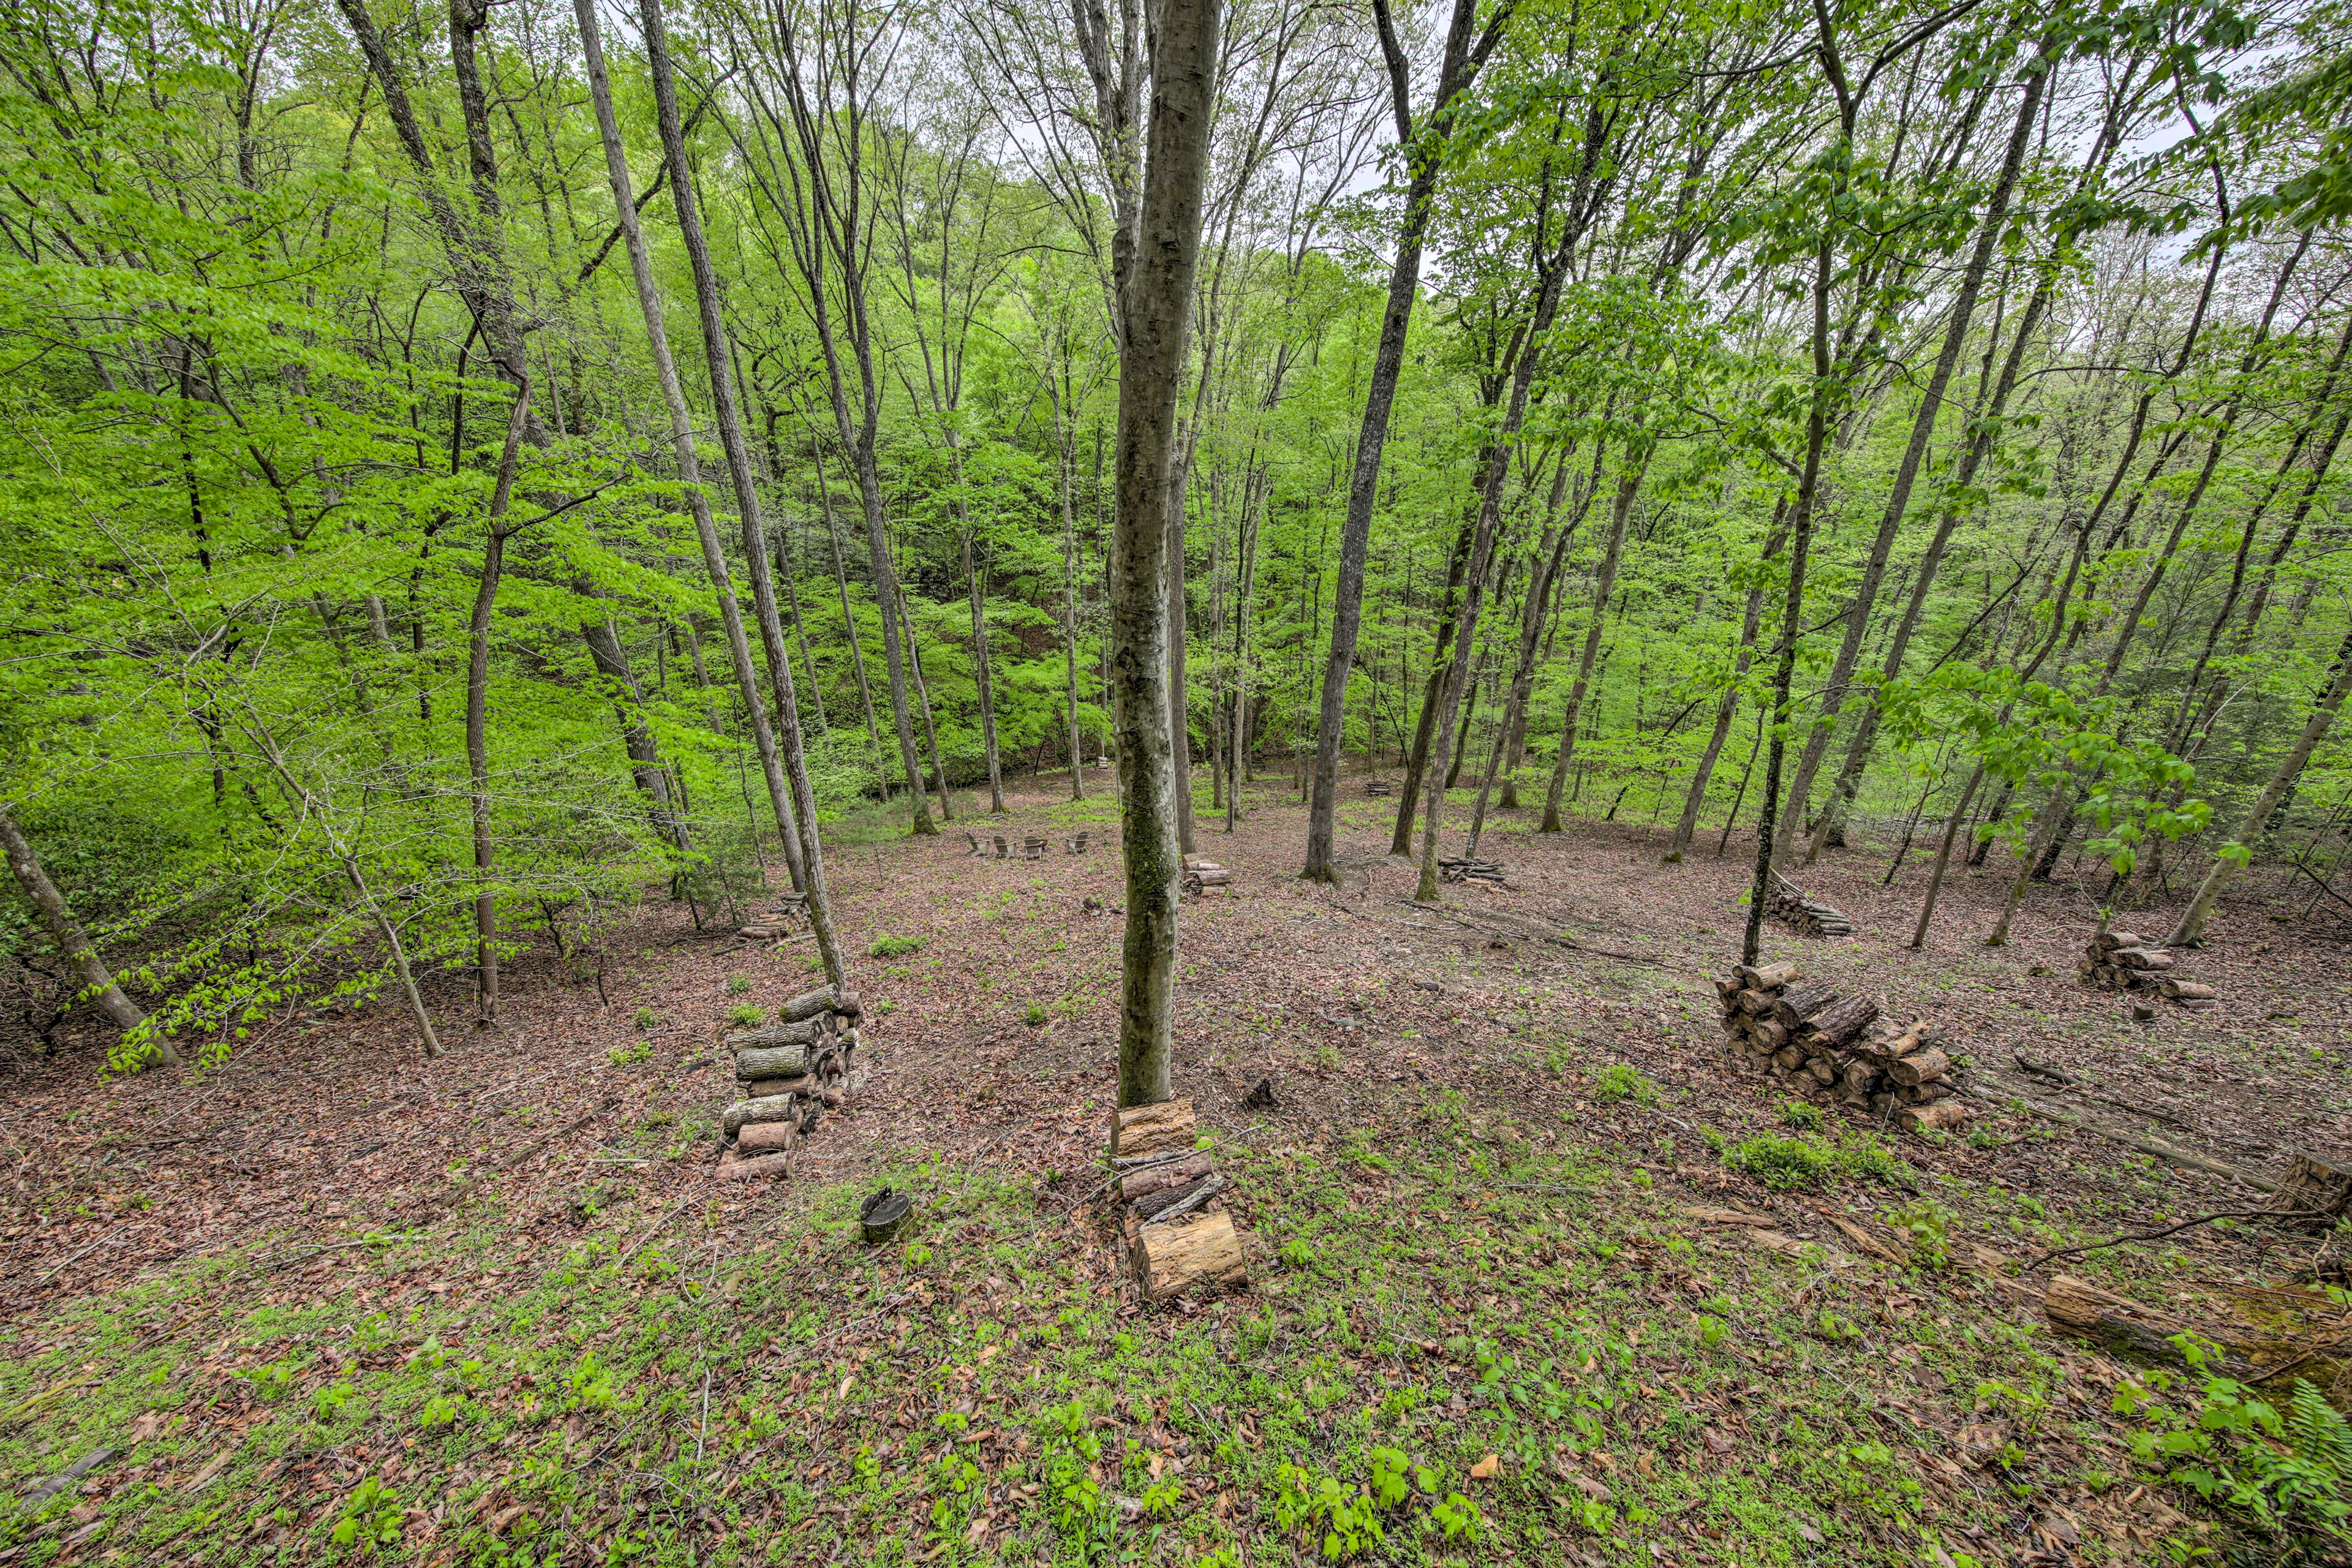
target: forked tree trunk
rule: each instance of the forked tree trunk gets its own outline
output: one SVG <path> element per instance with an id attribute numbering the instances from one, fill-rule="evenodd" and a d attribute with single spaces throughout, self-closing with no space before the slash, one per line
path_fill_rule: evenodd
<path id="1" fill-rule="evenodd" d="M 1166 665 L 1170 614 L 1169 534 L 1181 523 L 1170 516 L 1177 394 L 1186 361 L 1220 28 L 1218 0 L 1163 0 L 1156 28 L 1139 240 L 1116 282 L 1120 347 L 1116 513 L 1109 571 L 1111 668 L 1122 791 L 1123 855 L 1128 908 L 1122 948 L 1118 1105 L 1153 1104 L 1170 1099 L 1181 852 L 1175 798 L 1174 724 Z"/>

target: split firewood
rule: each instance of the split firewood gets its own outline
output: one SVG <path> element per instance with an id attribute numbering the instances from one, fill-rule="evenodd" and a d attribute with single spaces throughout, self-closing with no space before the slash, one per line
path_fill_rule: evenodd
<path id="1" fill-rule="evenodd" d="M 1807 1025 L 1808 1045 L 1815 1050 L 1842 1048 L 1858 1037 L 1879 1016 L 1877 1005 L 1867 998 L 1856 997 L 1834 1005 L 1814 1016 Z"/>
<path id="2" fill-rule="evenodd" d="M 738 1052 L 793 1046 L 814 1046 L 824 1038 L 825 1031 L 820 1019 L 813 1017 L 794 1022 L 772 1024 L 752 1029 L 730 1032 L 723 1042 L 729 1049 Z"/>
<path id="3" fill-rule="evenodd" d="M 1771 1016 L 1787 1029 L 1792 1031 L 1804 1026 L 1838 1003 L 1840 994 L 1832 988 L 1816 984 L 1800 992 L 1780 995 L 1770 1009 Z"/>
<path id="4" fill-rule="evenodd" d="M 755 1101 L 778 1097 L 803 1096 L 814 1090 L 817 1081 L 814 1074 L 799 1074 L 779 1078 L 769 1078 L 739 1081 L 738 1091 L 741 1100 Z"/>
<path id="5" fill-rule="evenodd" d="M 1192 1149 L 1197 1135 L 1193 1108 L 1190 1100 L 1176 1100 L 1148 1106 L 1129 1108 L 1115 1111 L 1109 1137 L 1109 1151 L 1114 1159 L 1133 1158 Z"/>
<path id="6" fill-rule="evenodd" d="M 1760 990 L 1771 990 L 1784 987 L 1800 975 L 1800 966 L 1794 963 L 1781 963 L 1762 966 L 1738 965 L 1733 973 L 1743 986 Z"/>
<path id="7" fill-rule="evenodd" d="M 1137 1219 L 1146 1224 L 1165 1223 L 1198 1208 L 1227 1184 L 1223 1174 L 1211 1173 L 1192 1182 L 1149 1194 L 1134 1201 L 1131 1209 Z"/>
<path id="8" fill-rule="evenodd" d="M 1168 1189 L 1186 1185 L 1209 1174 L 1213 1167 L 1212 1156 L 1207 1151 L 1200 1151 L 1185 1156 L 1125 1173 L 1116 1180 L 1121 1200 L 1132 1202 Z"/>
<path id="9" fill-rule="evenodd" d="M 2209 984 L 2168 976 L 2158 984 L 2161 995 L 2172 1000 L 2201 1000 L 2217 998 L 2217 991 Z"/>
<path id="10" fill-rule="evenodd" d="M 2111 962 L 2119 967 L 2146 971 L 2163 971 L 2172 969 L 2175 962 L 2171 954 L 2161 951 L 2144 948 L 2125 948 L 2116 950 L 2111 955 Z"/>
<path id="11" fill-rule="evenodd" d="M 1146 1295 L 1154 1301 L 1167 1301 L 1197 1286 L 1239 1286 L 1247 1283 L 1248 1270 L 1244 1242 L 1225 1214 L 1207 1214 L 1177 1223 L 1146 1226 L 1129 1218 L 1128 1238 L 1134 1272 Z"/>

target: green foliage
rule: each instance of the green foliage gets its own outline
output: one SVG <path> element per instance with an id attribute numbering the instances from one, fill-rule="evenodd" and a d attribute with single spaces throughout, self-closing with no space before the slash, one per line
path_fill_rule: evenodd
<path id="1" fill-rule="evenodd" d="M 1906 1184 L 1909 1173 L 1878 1139 L 1867 1133 L 1843 1134 L 1829 1142 L 1802 1135 L 1789 1137 L 1763 1134 L 1733 1144 L 1710 1131 L 1706 1139 L 1728 1168 L 1752 1176 L 1769 1189 L 1779 1192 L 1826 1186 L 1839 1180 L 1874 1179 L 1892 1184 Z"/>
<path id="2" fill-rule="evenodd" d="M 346 1498 L 330 1536 L 335 1545 L 366 1555 L 399 1545 L 403 1537 L 404 1510 L 395 1493 L 373 1478 L 361 1482 Z"/>
<path id="3" fill-rule="evenodd" d="M 1928 1197 L 1919 1197 L 1884 1212 L 1881 1217 L 1905 1240 L 1912 1264 L 1925 1270 L 1938 1270 L 1948 1267 L 1951 1259 L 1951 1228 L 1958 1216 L 1948 1205 Z"/>
<path id="4" fill-rule="evenodd" d="M 2296 1378 L 2283 1412 L 2270 1402 L 2265 1391 L 2220 1373 L 2218 1353 L 2192 1334 L 2173 1337 L 2190 1368 L 2177 1405 L 2158 1396 L 2172 1390 L 2176 1381 L 2168 1373 L 2151 1373 L 2144 1383 L 2118 1384 L 2114 1407 L 2144 1424 L 2131 1439 L 2135 1458 L 2236 1516 L 2282 1550 L 2316 1562 L 2352 1546 L 2352 1428 L 2309 1381 Z"/>
<path id="5" fill-rule="evenodd" d="M 757 1027 L 766 1020 L 766 1011 L 757 1005 L 740 1004 L 730 1009 L 727 1019 L 735 1028 L 747 1029 Z"/>
<path id="6" fill-rule="evenodd" d="M 884 936 L 876 940 L 868 950 L 869 957 L 887 958 L 902 956 L 920 951 L 925 945 L 923 939 L 909 937 Z"/>
<path id="7" fill-rule="evenodd" d="M 1604 1068 L 1594 1078 L 1593 1097 L 1603 1104 L 1627 1101 L 1644 1106 L 1655 1104 L 1656 1089 L 1634 1068 L 1625 1064 L 1616 1063 Z"/>

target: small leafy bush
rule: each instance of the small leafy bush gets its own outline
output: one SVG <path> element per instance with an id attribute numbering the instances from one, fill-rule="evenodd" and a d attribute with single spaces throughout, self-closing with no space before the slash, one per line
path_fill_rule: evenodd
<path id="1" fill-rule="evenodd" d="M 372 1554 L 376 1549 L 395 1546 L 401 1541 L 404 1511 L 396 1495 L 373 1478 L 362 1481 L 346 1500 L 340 1519 L 331 1531 L 334 1544 Z"/>
<path id="2" fill-rule="evenodd" d="M 1032 1028 L 1042 1026 L 1047 1020 L 1048 1013 L 1043 1004 L 1033 1000 L 1026 1005 L 1024 1015 L 1024 1022 Z"/>
<path id="3" fill-rule="evenodd" d="M 870 956 L 877 958 L 893 958 L 920 951 L 925 944 L 921 938 L 885 936 L 875 941 L 868 951 Z"/>
<path id="4" fill-rule="evenodd" d="M 1816 1131 L 1822 1125 L 1823 1117 L 1819 1108 L 1806 1101 L 1793 1100 L 1784 1104 L 1781 1112 L 1781 1120 L 1784 1125 L 1803 1131 Z"/>
<path id="5" fill-rule="evenodd" d="M 607 1052 L 608 1061 L 614 1066 L 631 1066 L 640 1064 L 649 1059 L 652 1053 L 651 1042 L 641 1040 L 630 1046 L 610 1047 Z"/>
<path id="6" fill-rule="evenodd" d="M 733 973 L 727 977 L 726 987 L 729 994 L 742 994 L 751 989 L 752 983 L 750 975 L 740 973 Z"/>
<path id="7" fill-rule="evenodd" d="M 1912 1263 L 1922 1270 L 1941 1270 L 1950 1263 L 1950 1228 L 1957 1216 L 1949 1207 L 1931 1198 L 1922 1197 L 1887 1210 L 1883 1217 L 1906 1243 Z"/>
<path id="8" fill-rule="evenodd" d="M 765 1015 L 763 1009 L 753 1004 L 740 1004 L 730 1010 L 729 1022 L 739 1028 L 750 1028 L 756 1027 L 764 1021 Z"/>

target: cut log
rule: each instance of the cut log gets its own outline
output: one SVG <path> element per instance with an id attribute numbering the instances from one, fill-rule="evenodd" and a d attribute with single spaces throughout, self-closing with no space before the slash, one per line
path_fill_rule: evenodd
<path id="1" fill-rule="evenodd" d="M 1118 1193 L 1122 1200 L 1131 1202 L 1171 1188 L 1186 1185 L 1210 1173 L 1213 1167 L 1209 1152 L 1200 1151 L 1181 1158 L 1129 1172 L 1118 1178 Z"/>
<path id="2" fill-rule="evenodd" d="M 1134 1158 L 1192 1149 L 1197 1134 L 1193 1107 L 1190 1100 L 1175 1100 L 1154 1105 L 1130 1108 L 1115 1111 L 1109 1139 L 1109 1152 L 1114 1158 Z"/>
<path id="3" fill-rule="evenodd" d="M 1132 1212 L 1139 1220 L 1147 1221 L 1180 1205 L 1197 1206 L 1190 1202 L 1204 1189 L 1222 1190 L 1225 1183 L 1213 1173 L 1181 1184 L 1165 1187 L 1141 1195 L 1132 1201 Z"/>
<path id="4" fill-rule="evenodd" d="M 824 1034 L 823 1024 L 814 1017 L 789 1023 L 772 1024 L 753 1029 L 730 1032 L 724 1040 L 728 1048 L 737 1052 L 792 1046 L 810 1046 L 818 1043 Z"/>
<path id="5" fill-rule="evenodd" d="M 796 1023 L 814 1018 L 834 1010 L 837 1000 L 835 988 L 829 985 L 796 995 L 784 1004 L 779 1011 L 781 1022 Z"/>
<path id="6" fill-rule="evenodd" d="M 2352 1164 L 2326 1160 L 2301 1150 L 2293 1153 L 2285 1178 L 2275 1205 L 2283 1212 L 2305 1215 L 2292 1222 L 2296 1228 L 2317 1232 L 2331 1229 L 2336 1220 L 2352 1212 Z"/>
<path id="7" fill-rule="evenodd" d="M 2214 999 L 2218 996 L 2215 988 L 2209 984 L 2168 976 L 2159 983 L 2160 993 L 2168 998 L 2176 1000 L 2193 999 Z"/>
<path id="8" fill-rule="evenodd" d="M 1775 990 L 1783 987 L 1798 977 L 1801 970 L 1796 963 L 1781 963 L 1764 966 L 1739 965 L 1736 968 L 1735 974 L 1743 985 L 1750 989 Z"/>
<path id="9" fill-rule="evenodd" d="M 1842 1048 L 1859 1036 L 1878 1016 L 1877 1005 L 1867 998 L 1856 997 L 1836 1004 L 1815 1016 L 1809 1023 L 1810 1038 L 1831 1050 Z"/>
<path id="10" fill-rule="evenodd" d="M 1818 1083 L 1826 1086 L 1835 1081 L 1839 1076 L 1839 1068 L 1830 1058 L 1816 1057 L 1808 1061 L 1804 1070 Z"/>
<path id="11" fill-rule="evenodd" d="M 1777 1065 L 1785 1070 L 1793 1072 L 1801 1068 L 1807 1059 L 1805 1052 L 1794 1044 L 1782 1047 L 1775 1053 L 1774 1059 Z"/>
<path id="12" fill-rule="evenodd" d="M 1226 1215 L 1212 1214 L 1162 1225 L 1145 1226 L 1129 1219 L 1129 1242 L 1134 1272 L 1146 1296 L 1155 1302 L 1169 1300 L 1195 1287 L 1241 1286 L 1248 1281 L 1247 1258 L 1242 1238 Z"/>
<path id="13" fill-rule="evenodd" d="M 1905 1106 L 1896 1110 L 1895 1120 L 1906 1131 L 1917 1132 L 1932 1129 L 1950 1130 L 1963 1126 L 1969 1118 L 1969 1107 L 1967 1101 L 1955 1097 L 1920 1105 Z"/>
<path id="14" fill-rule="evenodd" d="M 2109 957 L 2116 967 L 2144 971 L 2164 971 L 2173 968 L 2175 961 L 2170 953 L 2142 947 L 2116 948 Z"/>
<path id="15" fill-rule="evenodd" d="M 1750 1016 L 1765 1016 L 1774 1014 L 1778 998 L 1773 993 L 1755 988 L 1748 988 L 1738 994 L 1738 1000 L 1741 1012 Z"/>
<path id="16" fill-rule="evenodd" d="M 1768 1053 L 1779 1050 L 1789 1043 L 1789 1029 L 1777 1020 L 1759 1020 L 1752 1025 L 1750 1032 L 1753 1037 Z"/>
<path id="17" fill-rule="evenodd" d="M 1916 1088 L 1941 1078 L 1949 1070 L 1951 1064 L 1942 1050 L 1930 1048 L 1892 1060 L 1887 1069 L 1890 1079 L 1898 1086 Z"/>
<path id="18" fill-rule="evenodd" d="M 852 990 L 840 993 L 835 1005 L 835 1014 L 854 1019 L 862 1017 L 862 1005 L 859 994 Z"/>
<path id="19" fill-rule="evenodd" d="M 721 1160 L 717 1173 L 719 1178 L 729 1180 L 749 1180 L 765 1177 L 782 1177 L 789 1174 L 790 1155 L 785 1153 L 770 1153 L 748 1158 L 730 1156 Z"/>
<path id="20" fill-rule="evenodd" d="M 799 1142 L 798 1121 L 794 1120 L 766 1121 L 745 1126 L 737 1137 L 734 1147 L 737 1153 L 745 1156 L 784 1152 Z"/>
<path id="21" fill-rule="evenodd" d="M 786 1077 L 752 1079 L 739 1082 L 738 1090 L 740 1100 L 756 1101 L 771 1098 L 805 1095 L 814 1090 L 818 1080 L 812 1073 Z"/>
<path id="22" fill-rule="evenodd" d="M 730 1106 L 721 1116 L 722 1136 L 734 1140 L 744 1128 L 754 1125 L 796 1120 L 798 1111 L 792 1102 L 793 1090 L 785 1090 L 772 1096 L 741 1100 Z"/>
<path id="23" fill-rule="evenodd" d="M 2180 1360 L 2178 1349 L 2169 1342 L 2169 1336 L 2189 1330 L 2190 1325 L 2178 1317 L 2144 1306 L 2071 1275 L 2055 1274 L 2045 1289 L 2042 1310 L 2053 1331 L 2120 1352 L 2173 1361 Z"/>
<path id="24" fill-rule="evenodd" d="M 815 1053 L 803 1044 L 742 1050 L 738 1054 L 736 1076 L 740 1082 L 749 1083 L 756 1080 L 803 1076 L 814 1069 Z"/>
<path id="25" fill-rule="evenodd" d="M 1771 1009 L 1771 1016 L 1787 1028 L 1793 1030 L 1804 1025 L 1836 1004 L 1839 998 L 1836 990 L 1826 986 L 1815 985 L 1800 992 L 1784 994 Z"/>
<path id="26" fill-rule="evenodd" d="M 2107 952 L 2122 948 L 2138 948 L 2145 945 L 2143 938 L 2132 933 L 2109 931 L 2099 933 L 2093 939 L 2092 947 L 2095 952 Z"/>

